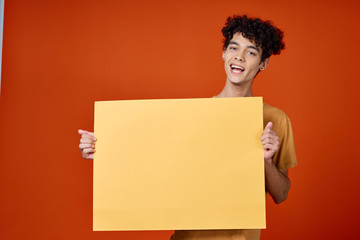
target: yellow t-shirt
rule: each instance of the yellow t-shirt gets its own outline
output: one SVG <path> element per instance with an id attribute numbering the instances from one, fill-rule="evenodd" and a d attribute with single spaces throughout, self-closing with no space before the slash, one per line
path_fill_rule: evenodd
<path id="1" fill-rule="evenodd" d="M 297 165 L 293 135 L 291 124 L 290 120 L 286 114 L 281 110 L 264 103 L 263 110 L 264 128 L 269 121 L 274 123 L 273 129 L 279 137 L 279 150 L 274 154 L 273 161 L 278 169 L 286 169 L 291 168 Z M 170 240 L 259 240 L 260 238 L 261 229 L 241 229 L 237 230 L 176 230 Z"/>

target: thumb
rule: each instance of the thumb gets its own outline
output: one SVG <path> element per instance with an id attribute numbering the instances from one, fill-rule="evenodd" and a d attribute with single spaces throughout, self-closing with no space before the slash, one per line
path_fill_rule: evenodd
<path id="1" fill-rule="evenodd" d="M 268 122 L 265 128 L 265 129 L 268 128 L 272 129 L 273 125 L 273 123 L 272 122 Z"/>

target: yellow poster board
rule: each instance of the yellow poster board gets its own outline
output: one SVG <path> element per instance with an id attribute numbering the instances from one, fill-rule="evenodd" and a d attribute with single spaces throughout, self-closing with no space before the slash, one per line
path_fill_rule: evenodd
<path id="1" fill-rule="evenodd" d="M 222 229 L 242 229 L 265 228 L 265 194 L 263 150 L 260 139 L 263 129 L 262 98 L 256 97 L 241 98 L 178 99 L 156 100 L 103 101 L 95 103 L 95 135 L 97 139 L 94 161 L 93 226 L 94 231 L 133 230 Z"/>

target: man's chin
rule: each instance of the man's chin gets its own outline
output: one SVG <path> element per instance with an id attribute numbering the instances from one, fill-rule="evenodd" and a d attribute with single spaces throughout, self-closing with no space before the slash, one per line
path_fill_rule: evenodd
<path id="1" fill-rule="evenodd" d="M 234 85 L 239 86 L 246 84 L 246 81 L 242 80 L 233 79 L 229 79 L 229 82 Z"/>

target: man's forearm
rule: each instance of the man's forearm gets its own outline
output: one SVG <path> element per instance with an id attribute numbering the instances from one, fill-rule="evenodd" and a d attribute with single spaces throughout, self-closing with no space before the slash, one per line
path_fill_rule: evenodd
<path id="1" fill-rule="evenodd" d="M 279 170 L 272 161 L 272 159 L 265 159 L 265 184 L 267 192 L 270 194 L 274 201 L 274 202 L 278 204 L 282 202 L 287 198 L 288 192 L 290 188 L 290 181 L 288 177 L 288 170 Z"/>

